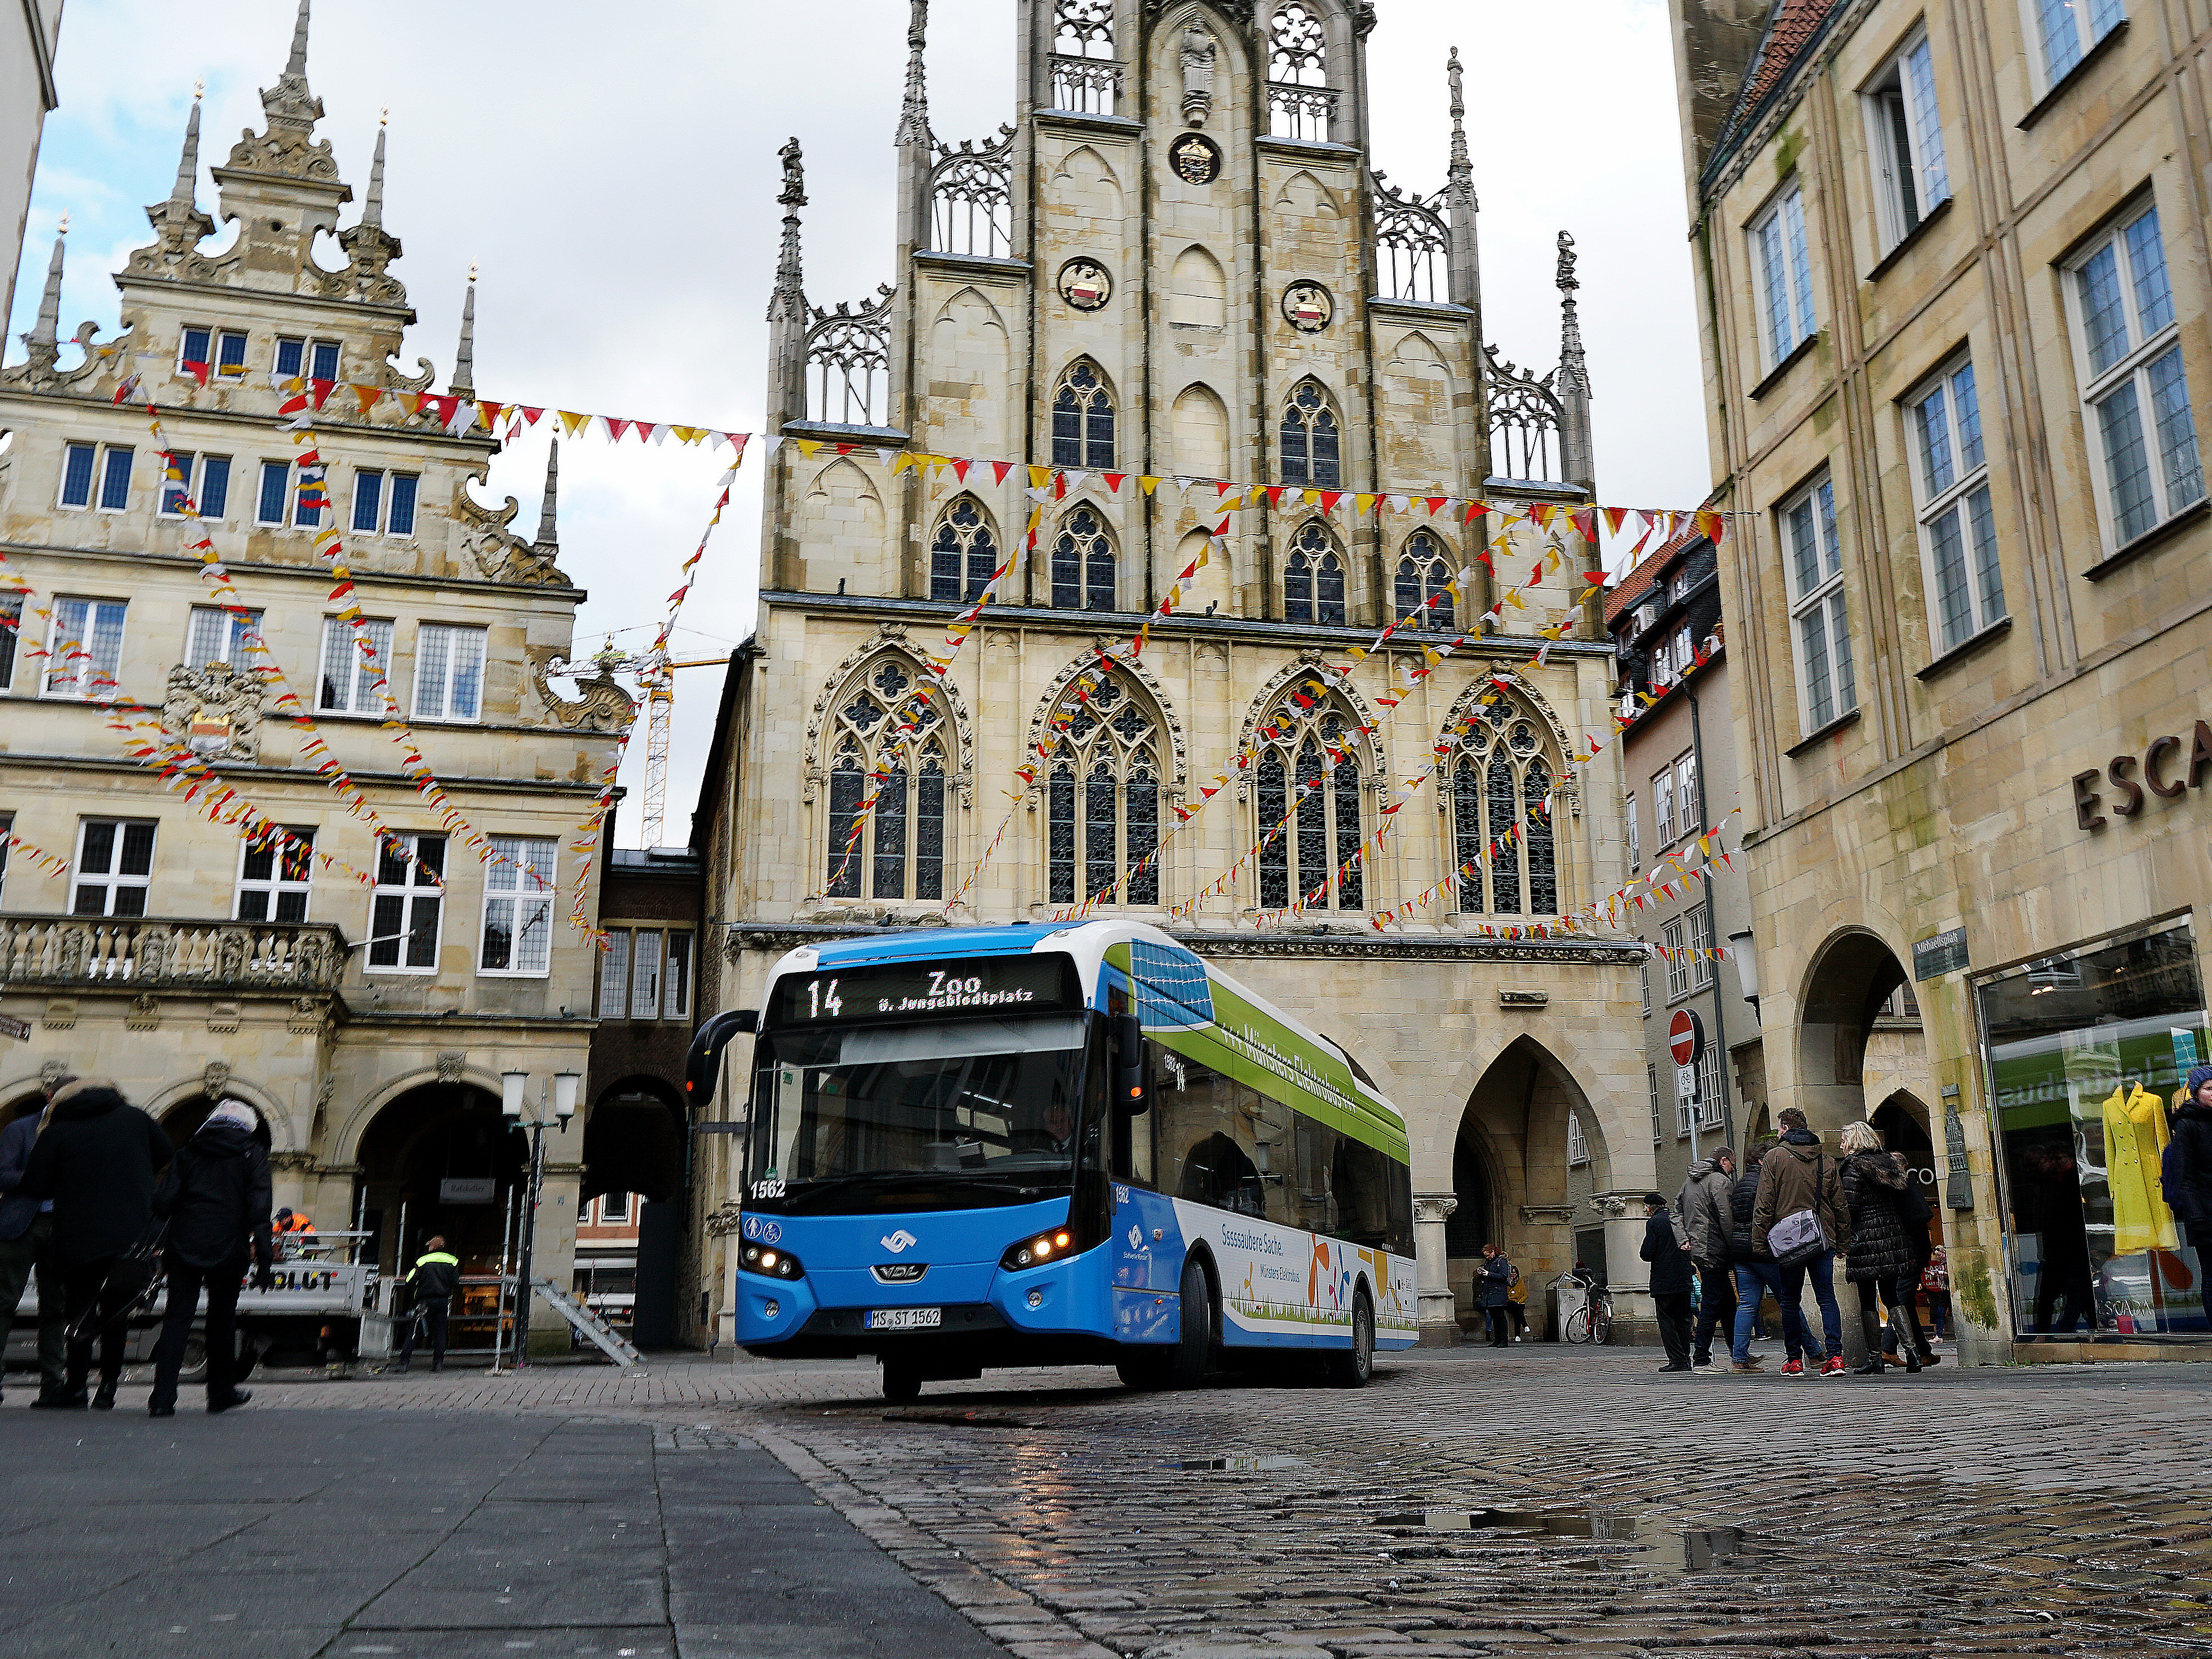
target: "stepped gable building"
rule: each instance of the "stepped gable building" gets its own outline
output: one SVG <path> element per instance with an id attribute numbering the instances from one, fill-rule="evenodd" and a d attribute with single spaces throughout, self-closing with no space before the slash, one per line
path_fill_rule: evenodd
<path id="1" fill-rule="evenodd" d="M 1984 1360 L 2191 1353 L 2207 1337 L 2203 1247 L 2164 1204 L 2160 1167 L 2181 1073 L 2206 1055 L 2212 816 L 2212 515 L 2202 462 L 2212 374 L 2202 41 L 2178 37 L 2169 13 L 2124 0 L 2002 5 L 1893 0 L 1675 0 L 1680 83 L 1717 501 L 1737 514 L 1721 550 L 1769 1105 L 1799 1105 L 1828 1134 L 1905 1086 L 1925 1111 L 1965 1353 Z M 1928 1081 L 1881 1081 L 1881 1040 L 1917 1018 Z"/>
<path id="2" fill-rule="evenodd" d="M 1579 1225 L 1632 1291 L 1644 1281 L 1623 1199 L 1650 1183 L 1632 948 L 1583 939 L 1504 940 L 1477 929 L 1535 923 L 1610 891 L 1626 874 L 1613 750 L 1570 778 L 1571 757 L 1611 730 L 1612 653 L 1594 607 L 1537 667 L 1535 629 L 1570 616 L 1590 556 L 1580 541 L 1497 632 L 1437 665 L 1385 719 L 1381 698 L 1499 597 L 1486 574 L 1316 699 L 1301 686 L 1471 565 L 1498 521 L 1309 501 L 1306 489 L 1578 504 L 1593 500 L 1589 382 L 1575 317 L 1574 252 L 1562 235 L 1560 360 L 1541 376 L 1514 368 L 1485 343 L 1461 66 L 1451 62 L 1452 149 L 1436 195 L 1384 184 L 1368 149 L 1370 6 L 1345 0 L 1021 0 L 1015 120 L 980 139 L 941 137 L 989 122 L 927 101 L 924 3 L 915 3 L 897 152 L 896 279 L 860 303 L 817 304 L 803 272 L 801 147 L 784 149 L 782 252 L 771 305 L 770 422 L 758 633 L 734 675 L 696 830 L 720 935 L 708 1007 L 756 1006 L 763 971 L 791 946 L 881 928 L 1050 917 L 1087 902 L 1163 925 L 1347 1044 L 1412 1122 L 1425 1328 L 1447 1340 L 1481 1242 L 1497 1238 L 1535 1274 L 1568 1267 Z M 1286 486 L 1280 500 L 1232 513 L 1225 541 L 1136 658 L 1127 647 L 1221 519 L 1219 479 Z M 1462 890 L 1375 927 L 1548 798 L 1524 839 Z M 925 683 L 926 657 L 1010 553 L 1013 568 L 939 687 Z M 737 1141 L 701 1140 L 702 1204 L 734 1223 Z M 1324 738 L 1351 751 L 1224 895 L 1209 890 L 1321 771 Z M 1062 733 L 1049 722 L 1103 647 L 1120 659 Z M 1339 881 L 1335 870 L 1427 773 L 1379 851 Z M 1523 580 L 1545 542 L 1524 526 L 1497 568 Z M 1437 763 L 1431 749 L 1476 708 L 1494 675 L 1506 689 Z M 917 732 L 895 732 L 889 711 L 921 688 Z M 708 1257 L 724 1316 L 734 1255 Z M 1177 832 L 1219 772 L 1236 781 Z M 877 766 L 890 775 L 871 813 L 858 811 Z M 1033 784 L 1017 775 L 1041 740 L 1049 750 Z M 900 447 L 960 461 L 899 466 Z M 1032 493 L 1030 464 L 1065 478 Z M 1571 1134 L 1591 1156 L 1570 1176 Z"/>
<path id="3" fill-rule="evenodd" d="M 398 367 L 411 312 L 384 216 L 385 135 L 380 131 L 359 219 L 338 228 L 349 200 L 307 76 L 307 4 L 283 73 L 262 96 L 267 120 L 212 168 L 232 246 L 204 252 L 218 222 L 198 204 L 199 109 L 192 109 L 173 190 L 149 210 L 155 237 L 120 270 L 121 334 L 60 338 L 58 243 L 27 358 L 0 374 L 0 548 L 12 579 L 0 641 L 0 826 L 70 865 L 53 878 L 21 848 L 9 854 L 0 894 L 0 1008 L 32 1025 L 30 1042 L 0 1044 L 0 1111 L 35 1109 L 42 1075 L 107 1076 L 181 1138 L 225 1092 L 256 1104 L 270 1127 L 278 1202 L 305 1208 L 324 1231 L 365 1226 L 390 1270 L 441 1229 L 472 1272 L 496 1263 L 525 1160 L 523 1137 L 501 1121 L 502 1073 L 526 1072 L 531 1108 L 557 1073 L 578 1073 L 586 1118 L 597 950 L 568 922 L 577 823 L 588 815 L 629 707 L 619 695 L 568 702 L 550 694 L 544 665 L 568 654 L 580 592 L 559 568 L 550 480 L 534 542 L 509 530 L 518 506 L 477 503 L 495 442 L 385 397 L 365 411 L 349 386 L 424 392 L 434 370 Z M 333 525 L 398 710 L 458 815 L 501 855 L 482 863 L 408 775 L 315 543 Z M 593 1191 L 580 1123 L 551 1140 L 537 1262 L 565 1284 L 578 1200 Z M 162 784 L 110 725 L 110 690 L 157 713 L 161 740 L 191 745 L 216 775 L 193 801 Z M 272 382 L 298 374 L 328 393 L 315 423 L 328 505 L 306 491 Z M 298 847 L 251 846 L 208 808 L 223 788 L 289 829 Z M 269 648 L 257 655 L 191 549 L 209 536 Z M 392 848 L 314 768 L 317 736 L 402 844 Z M 471 398 L 472 290 L 448 392 Z M 168 481 L 144 410 L 157 404 L 178 474 Z M 286 689 L 312 710 L 312 732 L 276 708 Z M 312 248 L 331 233 L 347 263 L 326 270 Z M 653 1186 L 629 1172 L 606 1178 L 620 1190 Z"/>

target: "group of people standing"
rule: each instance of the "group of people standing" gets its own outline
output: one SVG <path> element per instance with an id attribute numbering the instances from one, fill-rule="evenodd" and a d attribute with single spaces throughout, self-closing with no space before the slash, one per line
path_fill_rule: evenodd
<path id="1" fill-rule="evenodd" d="M 1832 1279 L 1838 1261 L 1856 1291 L 1867 1358 L 1855 1373 L 1878 1377 L 1893 1364 L 1912 1374 L 1940 1362 L 1917 1317 L 1916 1301 L 1931 1261 L 1930 1207 L 1901 1155 L 1884 1150 L 1880 1133 L 1864 1121 L 1846 1125 L 1832 1157 L 1796 1108 L 1778 1113 L 1778 1136 L 1759 1140 L 1741 1172 L 1730 1147 L 1692 1166 L 1680 1197 L 1680 1235 L 1662 1195 L 1650 1194 L 1644 1258 L 1651 1264 L 1650 1283 L 1670 1371 L 1717 1371 L 1711 1355 L 1714 1331 L 1733 1316 L 1730 1371 L 1740 1375 L 1763 1371 L 1749 1346 L 1761 1299 L 1771 1293 L 1780 1308 L 1787 1376 L 1850 1374 L 1843 1355 L 1843 1322 Z M 1819 1310 L 1822 1332 L 1816 1347 L 1801 1306 L 1808 1284 Z M 1691 1307 L 1693 1275 L 1701 1292 L 1693 1328 Z"/>
<path id="2" fill-rule="evenodd" d="M 11 1321 L 26 1282 L 35 1275 L 39 1295 L 40 1391 L 33 1406 L 50 1409 L 112 1409 L 128 1347 L 128 1315 L 148 1290 L 157 1261 L 167 1277 L 167 1297 L 149 1411 L 155 1418 L 173 1416 L 187 1339 L 204 1292 L 208 1411 L 219 1413 L 246 1403 L 250 1395 L 235 1386 L 236 1305 L 251 1262 L 257 1286 L 273 1283 L 270 1174 L 254 1108 L 238 1099 L 222 1099 L 182 1146 L 112 1085 L 64 1076 L 48 1085 L 46 1106 L 0 1129 L 0 1310 Z M 95 1347 L 100 1374 L 96 1390 L 89 1389 Z"/>

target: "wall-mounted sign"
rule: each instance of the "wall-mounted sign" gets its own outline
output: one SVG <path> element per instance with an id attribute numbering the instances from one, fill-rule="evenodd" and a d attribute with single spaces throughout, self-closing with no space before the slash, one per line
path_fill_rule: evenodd
<path id="1" fill-rule="evenodd" d="M 1969 964 L 1965 930 L 1960 927 L 1916 942 L 1912 948 L 1915 981 L 1926 981 L 1966 968 Z"/>
<path id="2" fill-rule="evenodd" d="M 2192 740 L 2169 734 L 2154 738 L 2139 757 L 2131 754 L 2115 755 L 2103 769 L 2093 769 L 2075 775 L 2070 781 L 2078 826 L 2094 832 L 2106 826 L 2100 785 L 2107 785 L 2118 792 L 2110 806 L 2112 815 L 2128 819 L 2141 814 L 2146 805 L 2146 791 L 2163 799 L 2177 799 L 2191 787 L 2202 792 L 2212 787 L 2212 723 L 2200 719 L 2195 725 Z"/>
<path id="3" fill-rule="evenodd" d="M 497 1195 L 497 1182 L 495 1177 L 471 1178 L 442 1178 L 440 1184 L 440 1203 L 450 1205 L 480 1205 L 495 1202 Z"/>

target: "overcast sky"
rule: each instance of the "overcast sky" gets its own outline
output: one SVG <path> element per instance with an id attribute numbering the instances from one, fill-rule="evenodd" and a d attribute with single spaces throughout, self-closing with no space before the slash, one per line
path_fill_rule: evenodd
<path id="1" fill-rule="evenodd" d="M 574 0 L 316 0 L 307 72 L 357 216 L 380 108 L 391 110 L 385 224 L 405 246 L 395 270 L 421 319 L 406 348 L 449 374 L 466 267 L 480 263 L 475 378 L 482 397 L 733 429 L 756 429 L 763 402 L 765 310 L 778 234 L 776 147 L 795 133 L 806 152 L 806 289 L 815 303 L 862 298 L 891 278 L 895 127 L 902 82 L 907 0 L 848 0 L 831 9 L 747 0 L 665 0 L 617 7 Z M 1568 228 L 1579 243 L 1582 317 L 1594 387 L 1600 496 L 1609 504 L 1694 507 L 1709 488 L 1672 69 L 1664 0 L 1381 0 L 1370 46 L 1374 164 L 1404 188 L 1437 189 L 1449 156 L 1444 58 L 1456 44 L 1467 69 L 1488 334 L 1506 357 L 1549 367 L 1557 358 L 1553 235 Z M 149 237 L 143 209 L 169 193 L 194 79 L 205 77 L 200 205 L 215 208 L 210 177 L 285 64 L 295 0 L 68 0 L 58 45 L 61 107 L 48 118 L 8 343 L 19 360 L 58 216 L 72 216 L 61 329 L 117 323 L 112 271 Z M 642 647 L 710 507 L 720 463 L 700 453 L 591 441 L 563 446 L 561 528 L 563 568 L 592 593 L 578 622 L 579 655 L 605 637 Z M 988 135 L 1012 114 L 1013 0 L 933 0 L 929 64 L 932 126 L 946 140 Z M 750 630 L 757 586 L 758 473 L 750 465 L 685 611 L 678 654 L 722 657 Z M 722 673 L 704 667 L 679 674 L 666 841 L 685 839 Z M 542 436 L 495 460 L 489 495 L 517 495 L 533 525 L 545 461 Z M 624 805 L 618 840 L 637 841 L 635 797 Z M 641 743 L 634 744 L 623 781 L 641 782 Z"/>

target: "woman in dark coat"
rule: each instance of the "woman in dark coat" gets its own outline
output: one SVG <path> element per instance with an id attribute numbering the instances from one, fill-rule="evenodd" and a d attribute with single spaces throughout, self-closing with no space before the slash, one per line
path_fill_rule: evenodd
<path id="1" fill-rule="evenodd" d="M 265 1289 L 272 1279 L 271 1183 L 267 1155 L 255 1137 L 258 1119 L 252 1106 L 235 1100 L 222 1101 L 177 1155 L 168 1179 L 155 1196 L 155 1209 L 168 1218 L 165 1259 L 168 1295 L 149 1411 L 155 1418 L 173 1416 L 185 1348 L 203 1288 L 206 1292 L 207 1410 L 216 1414 L 246 1402 L 250 1395 L 233 1385 L 236 1356 L 235 1309 L 251 1252 L 257 1285 Z"/>
<path id="2" fill-rule="evenodd" d="M 1510 1262 L 1498 1244 L 1486 1243 L 1482 1248 L 1482 1259 L 1478 1266 L 1476 1290 L 1486 1315 L 1489 1345 L 1502 1347 L 1510 1346 L 1510 1293 L 1513 1273 Z"/>
<path id="3" fill-rule="evenodd" d="M 1840 1182 L 1850 1215 L 1850 1234 L 1845 1264 L 1845 1280 L 1857 1286 L 1862 1328 L 1869 1358 L 1857 1370 L 1862 1376 L 1883 1375 L 1881 1322 L 1875 1310 L 1877 1295 L 1899 1325 L 1897 1346 L 1905 1355 L 1908 1373 L 1922 1370 L 1921 1353 L 1926 1345 L 1918 1330 L 1911 1300 L 1917 1286 L 1921 1254 L 1914 1245 L 1899 1204 L 1910 1176 L 1901 1156 L 1883 1151 L 1880 1134 L 1870 1124 L 1862 1121 L 1845 1126 L 1838 1142 L 1844 1155 Z"/>

